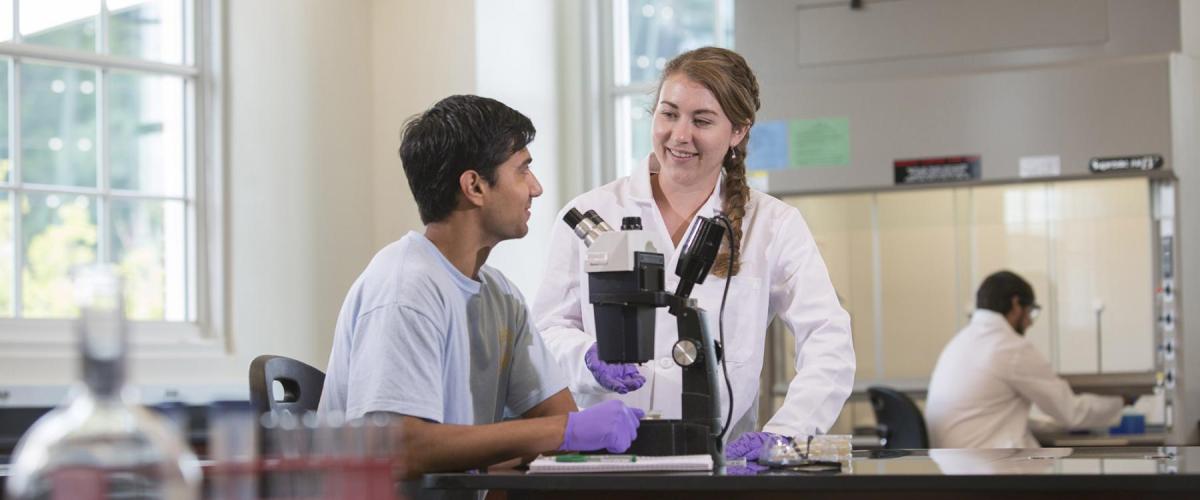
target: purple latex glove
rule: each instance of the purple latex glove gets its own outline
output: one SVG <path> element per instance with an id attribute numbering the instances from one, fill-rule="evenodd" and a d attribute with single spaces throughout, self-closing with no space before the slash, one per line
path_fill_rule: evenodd
<path id="1" fill-rule="evenodd" d="M 606 389 L 622 394 L 638 389 L 645 383 L 645 379 L 633 364 L 610 364 L 598 359 L 598 345 L 594 343 L 585 354 L 585 364 L 599 384 Z"/>
<path id="2" fill-rule="evenodd" d="M 727 444 L 725 449 L 727 459 L 744 458 L 748 461 L 758 460 L 763 444 L 776 435 L 768 432 L 748 432 L 743 434 L 734 441 Z"/>
<path id="3" fill-rule="evenodd" d="M 562 444 L 558 449 L 562 451 L 591 451 L 604 449 L 612 453 L 625 452 L 637 435 L 637 429 L 644 414 L 643 410 L 628 407 L 620 400 L 609 400 L 582 411 L 569 413 Z"/>

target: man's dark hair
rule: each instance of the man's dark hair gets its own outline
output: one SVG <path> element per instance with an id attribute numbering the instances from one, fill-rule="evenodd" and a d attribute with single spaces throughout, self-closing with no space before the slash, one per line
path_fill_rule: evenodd
<path id="1" fill-rule="evenodd" d="M 459 179 L 463 172 L 474 169 L 490 185 L 496 182 L 496 168 L 514 154 L 527 146 L 534 138 L 536 131 L 528 117 L 496 100 L 472 95 L 454 95 L 440 101 L 424 112 L 410 119 L 404 126 L 399 154 L 423 224 L 441 221 L 451 213 L 456 204 L 460 188 Z"/>
<path id="2" fill-rule="evenodd" d="M 1032 305 L 1035 299 L 1034 292 L 1030 284 L 1018 275 L 1006 270 L 993 273 L 984 280 L 977 292 L 976 303 L 976 308 L 990 310 L 1002 314 L 1007 314 L 1012 308 L 1012 297 L 1017 297 L 1019 305 L 1026 306 Z"/>

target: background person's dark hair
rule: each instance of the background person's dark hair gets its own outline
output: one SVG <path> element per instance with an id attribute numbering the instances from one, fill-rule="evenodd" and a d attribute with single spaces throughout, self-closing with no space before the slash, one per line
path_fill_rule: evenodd
<path id="1" fill-rule="evenodd" d="M 1033 304 L 1035 299 L 1034 292 L 1030 284 L 1018 275 L 1009 271 L 999 271 L 988 276 L 978 288 L 976 300 L 976 308 L 990 310 L 1002 314 L 1007 314 L 1012 308 L 1011 298 L 1016 296 L 1021 306 L 1028 306 Z"/>
<path id="2" fill-rule="evenodd" d="M 524 115 L 496 100 L 472 95 L 455 95 L 443 99 L 424 112 L 410 119 L 404 126 L 399 153 L 405 173 L 424 225 L 444 220 L 455 207 L 460 189 L 459 179 L 463 172 L 474 169 L 490 185 L 496 182 L 496 169 L 513 154 L 526 147 L 534 138 L 536 131 L 530 120 Z"/>

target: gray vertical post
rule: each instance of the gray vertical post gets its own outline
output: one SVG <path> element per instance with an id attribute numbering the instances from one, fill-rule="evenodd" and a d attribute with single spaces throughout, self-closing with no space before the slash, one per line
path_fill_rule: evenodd
<path id="1" fill-rule="evenodd" d="M 1185 54 L 1172 54 L 1170 67 L 1172 116 L 1171 121 L 1174 167 L 1178 179 L 1175 200 L 1175 233 L 1173 245 L 1174 306 L 1164 307 L 1160 323 L 1165 331 L 1173 330 L 1175 350 L 1173 363 L 1166 363 L 1167 386 L 1173 385 L 1174 398 L 1166 416 L 1172 424 L 1168 440 L 1170 444 L 1195 444 L 1200 442 L 1200 368 L 1193 366 L 1200 361 L 1200 340 L 1195 332 L 1189 332 L 1185 311 L 1200 311 L 1200 146 L 1195 139 L 1200 133 L 1200 58 Z M 1192 30 L 1200 30 L 1200 23 L 1193 23 Z"/>

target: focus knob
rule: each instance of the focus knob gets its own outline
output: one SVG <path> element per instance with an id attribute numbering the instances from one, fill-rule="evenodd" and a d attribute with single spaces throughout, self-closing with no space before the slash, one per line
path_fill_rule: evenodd
<path id="1" fill-rule="evenodd" d="M 672 349 L 672 356 L 675 362 L 678 366 L 686 368 L 693 365 L 699 360 L 700 354 L 700 346 L 694 340 L 686 339 L 681 339 L 675 343 Z"/>

